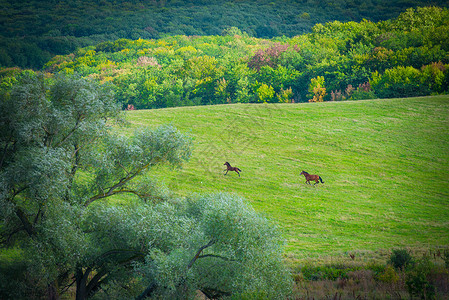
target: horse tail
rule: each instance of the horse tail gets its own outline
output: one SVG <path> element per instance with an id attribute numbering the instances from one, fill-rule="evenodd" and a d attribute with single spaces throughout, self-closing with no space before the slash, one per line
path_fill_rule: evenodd
<path id="1" fill-rule="evenodd" d="M 319 181 L 320 179 L 321 183 L 325 183 L 324 182 L 320 176 L 319 177 Z"/>

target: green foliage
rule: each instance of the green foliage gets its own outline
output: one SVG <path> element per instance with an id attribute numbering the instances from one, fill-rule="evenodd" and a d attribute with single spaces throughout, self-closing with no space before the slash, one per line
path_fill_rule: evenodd
<path id="1" fill-rule="evenodd" d="M 5 24 L 0 50 L 0 65 L 39 68 L 44 65 L 49 72 L 76 73 L 115 84 L 117 97 L 125 108 L 129 103 L 138 108 L 150 108 L 259 101 L 253 86 L 256 81 L 273 87 L 276 95 L 271 102 L 277 102 L 285 98 L 280 90 L 292 89 L 290 99 L 296 102 L 305 102 L 312 97 L 307 96 L 310 80 L 323 75 L 328 91 L 344 90 L 349 84 L 355 87 L 370 80 L 373 72 L 383 73 L 389 69 L 409 66 L 419 70 L 424 65 L 449 63 L 448 12 L 443 2 L 440 7 L 424 7 L 408 8 L 402 3 L 365 3 L 361 5 L 334 3 L 324 6 L 315 4 L 316 0 L 300 4 L 290 1 L 264 1 L 255 3 L 244 1 L 187 3 L 178 1 L 134 2 L 116 1 L 113 6 L 110 1 L 91 2 L 80 0 L 52 5 L 46 2 L 32 1 L 14 4 L 4 0 Z M 436 83 L 423 72 L 421 84 L 391 85 L 391 93 L 380 89 L 380 95 L 361 92 L 354 99 L 447 93 L 447 84 Z M 199 78 L 185 69 L 201 63 L 201 56 L 214 58 L 215 73 Z M 133 75 L 149 68 L 153 68 L 151 77 Z M 254 74 L 240 73 L 245 65 L 250 66 Z M 274 71 L 260 70 L 264 67 L 271 67 Z M 223 89 L 223 77 L 228 85 Z M 39 16 L 33 14 L 34 10 L 39 11 Z M 421 4 L 415 1 L 414 6 Z"/>
<path id="2" fill-rule="evenodd" d="M 308 89 L 309 93 L 308 97 L 312 97 L 309 100 L 309 102 L 323 102 L 326 95 L 325 80 L 323 76 L 319 76 L 311 79 L 311 82 Z"/>
<path id="3" fill-rule="evenodd" d="M 0 162 L 1 245 L 6 249 L 20 249 L 20 255 L 7 264 L 4 256 L 0 256 L 1 278 L 9 282 L 2 285 L 2 296 L 21 297 L 43 295 L 49 298 L 59 297 L 72 282 L 76 282 L 76 297 L 81 300 L 92 296 L 126 298 L 150 295 L 166 298 L 195 296 L 197 289 L 208 295 L 232 296 L 259 291 L 271 298 L 283 298 L 291 292 L 291 280 L 282 260 L 283 244 L 279 231 L 241 198 L 227 194 L 192 197 L 188 200 L 174 199 L 170 191 L 147 174 L 161 164 L 179 167 L 191 157 L 192 140 L 172 126 L 166 125 L 151 130 L 139 128 L 131 135 L 116 135 L 122 122 L 120 109 L 114 102 L 110 86 L 78 77 L 62 75 L 46 78 L 32 72 L 17 75 L 15 84 L 3 86 L 1 93 L 0 145 L 3 150 Z M 36 280 L 23 291 L 19 289 L 23 284 Z M 14 276 L 2 273 L 14 270 Z"/>
<path id="4" fill-rule="evenodd" d="M 387 265 L 368 263 L 360 261 L 356 263 L 343 260 L 341 263 L 337 264 L 318 262 L 311 264 L 310 263 L 302 267 L 295 272 L 296 285 L 297 289 L 294 295 L 296 298 L 309 297 L 332 298 L 330 297 L 340 296 L 345 299 L 349 299 L 354 297 L 369 297 L 385 299 L 391 297 L 392 291 L 398 298 L 423 299 L 440 299 L 445 297 L 447 293 L 449 273 L 447 268 L 442 267 L 438 260 L 430 260 L 425 253 L 422 258 L 417 260 L 417 263 L 406 270 L 397 270 L 387 261 Z M 347 270 L 343 276 L 335 276 L 332 274 L 338 274 L 340 270 Z M 440 249 L 435 254 L 440 255 Z"/>
<path id="5" fill-rule="evenodd" d="M 438 93 L 444 93 L 447 89 L 444 84 L 445 73 L 449 73 L 448 70 L 448 65 L 444 65 L 440 62 L 436 63 L 432 63 L 432 65 L 422 66 L 422 76 L 428 80 L 424 81 L 428 84 L 428 88 L 432 91 Z"/>
<path id="6" fill-rule="evenodd" d="M 263 83 L 256 89 L 256 92 L 257 102 L 265 103 L 270 102 L 273 98 L 275 94 L 275 92 L 272 86 L 270 85 L 269 87 L 267 84 Z"/>
<path id="7" fill-rule="evenodd" d="M 430 89 L 424 82 L 424 78 L 419 70 L 412 67 L 397 67 L 395 68 L 385 70 L 385 73 L 381 75 L 377 72 L 373 73 L 370 83 L 376 95 L 382 98 L 411 97 L 421 96 L 430 94 Z"/>
<path id="8" fill-rule="evenodd" d="M 405 268 L 410 265 L 413 264 L 413 260 L 408 250 L 404 249 L 394 249 L 390 257 L 390 262 L 396 270 L 397 269 L 401 269 Z"/>
<path id="9" fill-rule="evenodd" d="M 64 55 L 74 51 L 78 48 L 97 44 L 102 40 L 102 44 L 98 49 L 109 51 L 119 51 L 125 49 L 122 45 L 113 45 L 111 41 L 119 39 L 155 39 L 175 35 L 191 35 L 256 36 L 260 38 L 272 38 L 276 36 L 293 36 L 309 32 L 315 23 L 324 23 L 335 20 L 344 21 L 359 21 L 364 19 L 378 21 L 396 17 L 405 10 L 402 3 L 391 3 L 385 0 L 376 3 L 366 2 L 363 6 L 337 3 L 323 6 L 316 0 L 300 3 L 289 1 L 229 1 L 224 3 L 218 0 L 197 2 L 185 1 L 93 1 L 79 0 L 55 4 L 47 1 L 19 1 L 1 0 L 4 24 L 0 30 L 0 65 L 9 67 L 14 66 L 39 69 L 54 55 Z M 418 9 L 410 11 L 398 21 L 397 25 L 412 29 L 422 26 L 440 28 L 442 18 L 437 9 Z M 413 2 L 413 6 L 428 5 L 426 1 L 418 0 Z M 439 3 L 443 6 L 448 3 Z"/>
<path id="10" fill-rule="evenodd" d="M 148 264 L 143 264 L 138 267 L 139 272 L 145 273 L 148 279 L 154 278 L 160 287 L 154 293 L 164 298 L 174 298 L 189 295 L 194 295 L 197 290 L 203 291 L 206 295 L 214 293 L 225 295 L 237 295 L 251 291 L 259 291 L 265 294 L 270 298 L 284 298 L 290 291 L 291 280 L 288 273 L 282 263 L 282 243 L 278 232 L 269 224 L 267 220 L 259 215 L 240 198 L 226 194 L 214 194 L 190 198 L 185 202 L 173 206 L 169 211 L 166 203 L 161 217 L 151 221 L 159 228 L 170 228 L 170 232 L 164 233 L 163 243 L 167 246 L 161 248 L 156 242 L 147 259 Z M 161 225 L 162 220 L 170 220 L 166 227 Z M 146 225 L 146 235 L 151 234 L 148 229 L 153 227 Z M 176 220 L 182 223 L 178 229 Z"/>
<path id="11" fill-rule="evenodd" d="M 17 249 L 1 250 L 0 259 L 0 297 L 3 299 L 43 299 L 45 295 L 41 292 L 46 288 L 45 283 L 37 276 L 28 270 L 28 262 L 23 257 L 23 253 Z"/>
<path id="12" fill-rule="evenodd" d="M 306 265 L 301 268 L 300 271 L 304 278 L 304 279 L 313 281 L 324 280 L 331 280 L 333 281 L 339 278 L 348 278 L 348 273 L 353 271 L 358 268 L 343 267 L 337 266 L 310 266 Z"/>
<path id="13" fill-rule="evenodd" d="M 377 279 L 382 282 L 393 284 L 397 282 L 399 280 L 399 276 L 396 271 L 394 267 L 390 264 L 388 264 L 383 271 L 383 272 L 377 275 Z"/>
<path id="14" fill-rule="evenodd" d="M 436 291 L 434 284 L 430 281 L 430 275 L 434 266 L 433 265 L 429 258 L 425 256 L 424 258 L 418 260 L 410 270 L 408 270 L 406 284 L 409 291 L 412 296 L 417 296 L 423 299 L 434 299 Z"/>
<path id="15" fill-rule="evenodd" d="M 429 12 L 439 20 L 429 26 L 419 21 L 411 32 L 402 19 L 410 17 L 408 11 L 396 19 L 376 23 L 365 20 L 358 23 L 336 21 L 324 24 L 317 24 L 310 33 L 289 38 L 285 36 L 269 40 L 251 37 L 242 33 L 235 27 L 228 27 L 221 35 L 205 36 L 191 36 L 179 35 L 157 39 L 118 39 L 79 49 L 71 55 L 55 57 L 46 64 L 46 69 L 52 72 L 77 73 L 114 85 L 117 98 L 123 106 L 132 105 L 136 108 L 159 108 L 177 106 L 256 102 L 296 102 L 337 100 L 350 99 L 355 100 L 391 97 L 415 96 L 446 93 L 449 80 L 449 71 L 445 66 L 449 63 L 448 48 L 444 39 L 433 38 L 449 26 L 447 9 L 424 8 L 413 11 L 413 16 L 422 20 Z M 359 87 L 350 93 L 339 95 L 339 91 L 345 91 L 348 86 Z M 321 79 L 319 88 L 316 81 L 317 77 Z"/>
<path id="16" fill-rule="evenodd" d="M 358 88 L 354 91 L 351 92 L 350 99 L 352 100 L 356 100 L 375 99 L 376 97 L 376 95 L 372 89 L 371 91 L 371 86 L 369 82 L 367 82 L 363 84 L 360 84 Z"/>

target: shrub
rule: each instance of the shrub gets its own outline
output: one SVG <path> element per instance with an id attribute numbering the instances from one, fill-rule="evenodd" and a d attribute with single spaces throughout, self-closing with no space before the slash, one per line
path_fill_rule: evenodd
<path id="1" fill-rule="evenodd" d="M 372 99 L 377 98 L 373 90 L 372 92 L 371 86 L 369 82 L 365 82 L 365 83 L 359 85 L 357 89 L 356 90 L 352 92 L 351 97 L 352 100 L 359 100 Z"/>
<path id="2" fill-rule="evenodd" d="M 346 99 L 342 94 L 341 90 L 334 90 L 336 91 L 331 91 L 331 101 L 342 101 Z"/>
<path id="3" fill-rule="evenodd" d="M 436 291 L 434 284 L 428 279 L 433 269 L 433 265 L 428 257 L 424 257 L 416 263 L 407 273 L 407 278 L 406 283 L 409 293 L 413 296 L 417 296 L 423 299 L 434 299 Z"/>
<path id="4" fill-rule="evenodd" d="M 394 68 L 385 70 L 384 74 L 380 75 L 377 71 L 372 74 L 372 79 L 370 80 L 370 84 L 377 95 L 382 98 L 407 97 L 423 96 L 428 95 L 432 92 L 426 84 L 424 76 L 421 71 L 411 67 L 403 67 L 399 66 Z"/>
<path id="5" fill-rule="evenodd" d="M 354 271 L 355 269 L 342 266 L 319 266 L 315 267 L 306 265 L 300 269 L 302 276 L 299 278 L 303 278 L 307 280 L 317 281 L 320 280 L 330 280 L 334 281 L 340 278 L 348 278 L 348 273 Z"/>
<path id="6" fill-rule="evenodd" d="M 390 257 L 390 261 L 394 268 L 397 269 L 401 269 L 406 267 L 411 264 L 412 264 L 413 260 L 412 257 L 409 252 L 405 249 L 396 249 L 394 250 L 393 250 L 391 255 Z"/>
<path id="7" fill-rule="evenodd" d="M 257 102 L 266 103 L 270 103 L 273 98 L 275 94 L 275 92 L 272 86 L 270 85 L 269 87 L 267 84 L 263 83 L 257 88 L 256 92 L 257 98 Z"/>
<path id="8" fill-rule="evenodd" d="M 293 93 L 291 87 L 287 89 L 285 89 L 281 88 L 280 92 L 277 95 L 278 101 L 281 103 L 288 103 L 290 100 Z"/>
<path id="9" fill-rule="evenodd" d="M 326 95 L 325 80 L 323 76 L 317 76 L 316 78 L 312 78 L 311 81 L 308 91 L 309 91 L 308 97 L 313 97 L 308 101 L 311 102 L 323 102 L 323 100 Z"/>
<path id="10" fill-rule="evenodd" d="M 440 62 L 438 63 L 433 63 L 429 65 L 425 66 L 422 67 L 421 70 L 426 83 L 431 91 L 437 93 L 443 93 L 446 87 L 444 85 L 444 79 L 445 77 L 444 72 L 446 71 L 446 67 Z"/>
<path id="11" fill-rule="evenodd" d="M 379 281 L 392 284 L 397 282 L 399 280 L 399 276 L 396 271 L 393 267 L 392 265 L 388 265 L 381 274 L 378 275 L 377 278 Z"/>

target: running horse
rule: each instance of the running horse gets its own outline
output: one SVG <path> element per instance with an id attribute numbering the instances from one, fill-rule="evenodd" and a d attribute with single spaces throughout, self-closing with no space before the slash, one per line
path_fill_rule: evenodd
<path id="1" fill-rule="evenodd" d="M 312 175 L 304 171 L 303 170 L 300 174 L 300 175 L 304 175 L 306 180 L 306 183 L 311 184 L 310 181 L 315 181 L 315 185 L 320 182 L 323 183 L 325 183 L 319 175 Z"/>
<path id="2" fill-rule="evenodd" d="M 223 164 L 227 166 L 227 169 L 225 171 L 227 172 L 223 175 L 227 175 L 228 171 L 235 171 L 239 176 L 240 178 L 240 173 L 238 172 L 242 172 L 239 168 L 235 167 L 232 167 L 229 162 L 226 162 Z"/>

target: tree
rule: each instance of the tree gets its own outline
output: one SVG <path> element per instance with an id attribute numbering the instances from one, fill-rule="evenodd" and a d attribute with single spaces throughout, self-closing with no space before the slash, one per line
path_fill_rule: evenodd
<path id="1" fill-rule="evenodd" d="M 3 90 L 1 96 L 1 113 L 0 202 L 2 213 L 1 241 L 3 245 L 11 247 L 23 246 L 24 253 L 33 258 L 33 269 L 53 287 L 60 286 L 74 273 L 77 289 L 77 299 L 83 299 L 99 287 L 103 279 L 112 273 L 117 263 L 128 263 L 141 255 L 132 248 L 105 248 L 104 244 L 91 239 L 82 223 L 83 217 L 95 203 L 117 194 L 130 193 L 137 195 L 142 199 L 151 199 L 154 195 L 148 194 L 148 185 L 137 185 L 133 183 L 154 165 L 167 162 L 177 166 L 190 155 L 189 140 L 172 127 L 162 127 L 155 131 L 141 130 L 130 138 L 114 135 L 111 130 L 112 120 L 120 121 L 120 111 L 109 88 L 84 79 L 61 76 L 48 80 L 38 75 L 30 74 L 19 79 L 19 84 L 7 91 Z M 114 260 L 114 268 L 109 264 Z"/>
<path id="2" fill-rule="evenodd" d="M 192 298 L 199 289 L 209 298 L 216 298 L 226 296 L 235 296 L 240 299 L 246 294 L 249 298 L 284 299 L 291 292 L 291 279 L 282 262 L 282 241 L 277 230 L 266 219 L 255 212 L 242 198 L 224 193 L 192 197 L 175 205 L 163 203 L 153 209 L 164 209 L 161 221 L 164 226 L 157 226 L 173 232 L 164 235 L 168 238 L 158 240 L 147 259 L 138 268 L 141 273 L 146 275 L 147 288 L 144 293 L 165 299 Z M 163 220 L 173 220 L 168 222 Z"/>
<path id="3" fill-rule="evenodd" d="M 272 102 L 272 100 L 275 94 L 275 92 L 272 86 L 270 84 L 270 86 L 262 82 L 256 90 L 256 100 L 257 102 L 266 103 Z"/>
<path id="4" fill-rule="evenodd" d="M 323 76 L 317 76 L 316 78 L 312 78 L 311 81 L 308 91 L 309 91 L 308 97 L 313 97 L 308 101 L 311 102 L 323 102 L 323 99 L 326 94 L 325 81 Z"/>
<path id="5" fill-rule="evenodd" d="M 150 168 L 163 163 L 178 167 L 191 156 L 191 140 L 171 126 L 163 126 L 154 130 L 140 129 L 130 136 L 117 134 L 123 119 L 109 87 L 79 77 L 59 75 L 49 79 L 30 71 L 17 77 L 12 83 L 3 85 L 0 95 L 0 149 L 0 242 L 3 249 L 15 249 L 19 252 L 14 259 L 22 264 L 13 271 L 22 273 L 0 293 L 1 298 L 34 298 L 38 295 L 45 295 L 49 299 L 56 299 L 71 286 L 76 287 L 76 299 L 86 299 L 94 295 L 98 298 L 133 298 L 140 299 L 150 296 L 190 298 L 198 289 L 210 297 L 247 294 L 283 297 L 289 292 L 289 276 L 282 262 L 282 241 L 276 230 L 241 199 L 227 194 L 221 194 L 191 198 L 187 200 L 173 198 L 168 190 L 149 175 Z M 17 290 L 23 278 L 30 278 L 34 287 L 17 296 Z M 0 279 L 9 274 L 2 263 Z"/>
<path id="6" fill-rule="evenodd" d="M 430 94 L 430 86 L 425 84 L 426 77 L 422 73 L 421 71 L 411 67 L 395 67 L 397 68 L 387 69 L 382 75 L 377 72 L 373 72 L 370 83 L 376 95 L 382 98 L 407 97 L 422 96 Z"/>

